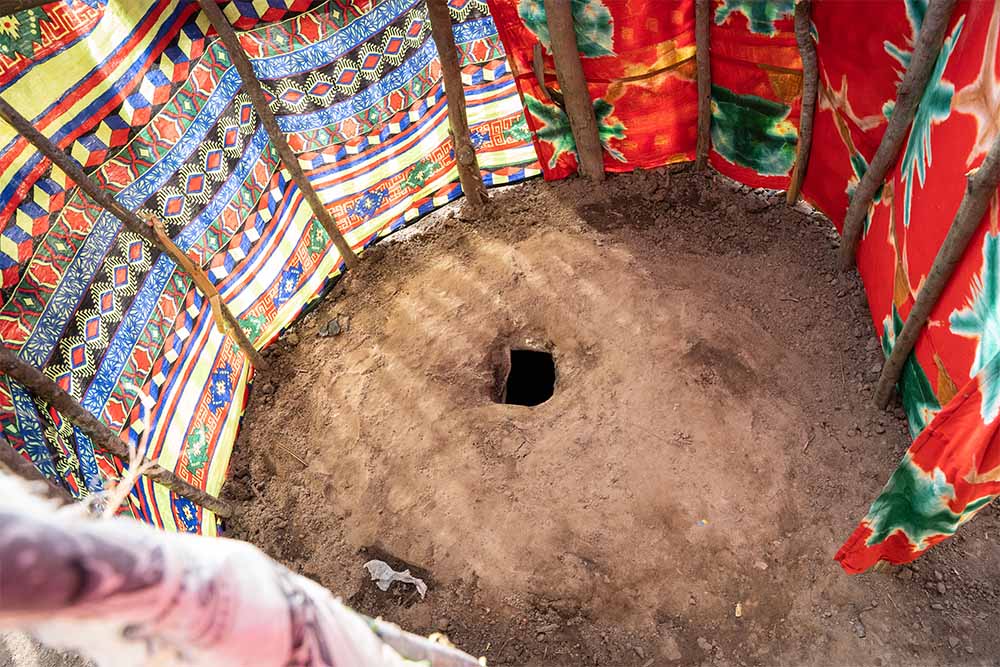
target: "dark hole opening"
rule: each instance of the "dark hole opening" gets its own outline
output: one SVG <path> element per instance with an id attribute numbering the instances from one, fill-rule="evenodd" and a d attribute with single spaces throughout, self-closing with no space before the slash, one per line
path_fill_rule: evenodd
<path id="1" fill-rule="evenodd" d="M 527 406 L 535 406 L 545 402 L 553 395 L 555 382 L 555 362 L 550 352 L 520 349 L 511 349 L 510 354 L 510 370 L 506 383 L 503 403 Z"/>

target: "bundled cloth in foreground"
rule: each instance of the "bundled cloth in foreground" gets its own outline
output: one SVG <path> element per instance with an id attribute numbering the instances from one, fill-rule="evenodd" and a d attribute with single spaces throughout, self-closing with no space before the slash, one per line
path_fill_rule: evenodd
<path id="1" fill-rule="evenodd" d="M 24 630 L 52 647 L 74 651 L 95 661 L 99 667 L 138 667 L 142 665 L 201 667 L 235 665 L 317 667 L 351 665 L 374 667 L 400 667 L 417 664 L 452 667 L 480 665 L 477 660 L 452 648 L 406 633 L 392 625 L 368 619 L 350 610 L 319 585 L 282 567 L 251 545 L 238 541 L 164 532 L 126 518 L 99 519 L 86 517 L 86 505 L 58 506 L 31 495 L 28 484 L 0 472 L 0 631 Z"/>

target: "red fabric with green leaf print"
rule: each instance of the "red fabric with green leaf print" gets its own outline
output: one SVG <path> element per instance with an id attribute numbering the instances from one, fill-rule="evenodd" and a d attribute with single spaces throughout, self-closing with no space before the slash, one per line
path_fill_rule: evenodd
<path id="1" fill-rule="evenodd" d="M 725 175 L 752 186 L 780 189 L 787 187 L 795 159 L 801 103 L 801 61 L 794 32 L 793 0 L 762 2 L 754 0 L 717 0 L 713 4 L 711 33 L 712 105 L 712 147 L 710 158 L 712 166 Z"/>

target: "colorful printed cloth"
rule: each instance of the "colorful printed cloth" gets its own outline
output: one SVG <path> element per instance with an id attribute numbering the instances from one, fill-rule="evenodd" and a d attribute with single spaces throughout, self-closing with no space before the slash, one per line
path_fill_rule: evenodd
<path id="1" fill-rule="evenodd" d="M 25 630 L 51 646 L 85 655 L 100 667 L 253 665 L 263 667 L 405 666 L 474 667 L 481 663 L 466 654 L 356 614 L 313 581 L 290 572 L 250 545 L 243 542 L 159 531 L 137 522 L 118 518 L 103 521 L 85 518 L 78 504 L 58 510 L 32 496 L 23 482 L 0 473 L 0 630 Z"/>
<path id="2" fill-rule="evenodd" d="M 723 174 L 750 186 L 787 189 L 795 160 L 801 108 L 802 66 L 794 30 L 794 0 L 727 0 L 713 6 L 711 31 L 712 111 L 710 164 Z"/>
<path id="3" fill-rule="evenodd" d="M 127 208 L 162 217 L 177 245 L 203 266 L 258 348 L 271 343 L 340 272 L 341 260 L 280 163 L 228 57 L 193 2 L 159 1 L 151 3 L 100 2 L 48 5 L 0 19 L 0 67 L 3 97 L 75 158 Z M 0 312 L 0 340 L 57 382 L 127 441 L 145 443 L 149 456 L 194 485 L 219 493 L 253 372 L 236 346 L 214 328 L 210 306 L 174 264 L 93 204 L 10 128 L 0 125 L 0 268 L 5 305 Z M 240 35 L 280 123 L 315 187 L 354 248 L 360 250 L 460 195 L 438 62 L 423 1 L 327 2 L 299 14 L 310 2 L 278 1 L 260 16 L 250 3 L 234 2 L 223 9 L 238 26 L 289 17 Z M 505 54 L 483 2 L 452 0 L 451 7 L 474 141 L 487 185 L 508 183 L 540 172 Z M 94 492 L 121 473 L 121 462 L 96 450 L 84 435 L 13 381 L 0 379 L 0 425 L 14 447 L 78 497 Z M 216 533 L 214 516 L 146 480 L 130 499 L 130 511 L 138 518 L 169 529 Z M 69 20 L 61 36 L 48 28 Z"/>

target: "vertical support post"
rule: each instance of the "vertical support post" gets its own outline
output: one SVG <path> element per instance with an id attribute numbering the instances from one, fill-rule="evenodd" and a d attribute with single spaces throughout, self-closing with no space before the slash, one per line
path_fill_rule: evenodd
<path id="1" fill-rule="evenodd" d="M 711 121 L 711 84 L 710 48 L 711 0 L 695 0 L 695 26 L 698 105 L 697 142 L 695 168 L 701 171 L 707 167 L 711 139 L 710 135 Z"/>
<path id="2" fill-rule="evenodd" d="M 97 182 L 87 175 L 79 164 L 40 133 L 22 116 L 4 100 L 0 98 L 0 117 L 71 178 L 74 182 L 100 206 L 120 219 L 126 228 L 138 235 L 172 259 L 182 270 L 186 270 L 204 293 L 206 283 L 214 293 L 215 288 L 201 270 L 178 248 L 171 242 L 166 244 L 153 228 L 132 211 L 127 209 L 99 186 Z M 225 303 L 216 302 L 216 315 L 224 320 L 237 343 L 256 368 L 265 369 L 267 365 L 263 358 L 246 336 Z"/>
<path id="3" fill-rule="evenodd" d="M 40 371 L 21 359 L 10 349 L 0 346 L 0 373 L 8 376 L 25 386 L 29 391 L 45 400 L 64 417 L 74 424 L 98 446 L 124 460 L 129 461 L 129 453 L 125 444 L 108 428 L 65 391 Z M 221 517 L 232 517 L 233 509 L 227 502 L 214 497 L 182 480 L 172 472 L 158 465 L 153 465 L 145 474 L 151 479 L 167 487 L 176 493 L 214 512 Z"/>
<path id="4" fill-rule="evenodd" d="M 604 181 L 603 152 L 592 101 L 584 74 L 579 52 L 570 0 L 543 0 L 550 37 L 550 44 L 555 63 L 557 77 L 565 105 L 576 147 L 580 172 L 586 177 L 596 182 Z"/>
<path id="5" fill-rule="evenodd" d="M 54 0 L 0 0 L 0 16 L 12 14 L 25 10 L 39 7 L 45 4 L 49 4 Z"/>
<path id="6" fill-rule="evenodd" d="M 818 62 L 815 44 L 811 34 L 811 0 L 799 0 L 795 7 L 795 32 L 803 67 L 803 78 L 799 135 L 797 146 L 796 159 L 787 194 L 787 205 L 793 205 L 797 203 L 810 158 L 815 108 L 818 90 Z"/>
<path id="7" fill-rule="evenodd" d="M 450 131 L 454 148 L 458 173 L 463 192 L 471 208 L 477 213 L 481 212 L 488 198 L 471 137 L 467 118 L 465 97 L 450 14 L 446 0 L 427 0 L 427 7 L 432 29 L 432 33 L 439 55 L 447 103 Z"/>
<path id="8" fill-rule="evenodd" d="M 294 152 L 288 144 L 264 96 L 263 90 L 235 32 L 215 0 L 197 0 L 223 42 L 241 78 L 243 85 L 271 141 L 300 191 L 349 268 L 354 269 L 358 264 L 358 259 L 341 233 L 331 215 L 324 205 L 302 169 Z"/>
<path id="9" fill-rule="evenodd" d="M 944 290 L 971 239 L 976 232 L 993 196 L 997 196 L 997 189 L 1000 184 L 1000 138 L 994 142 L 982 164 L 967 180 L 967 188 L 957 213 L 922 285 L 914 303 L 883 367 L 875 392 L 876 405 L 883 408 L 887 405 L 893 389 L 898 381 L 905 363 L 932 311 Z"/>
<path id="10" fill-rule="evenodd" d="M 882 185 L 889 170 L 893 166 L 908 135 L 908 131 L 938 57 L 956 0 L 930 0 L 906 73 L 899 87 L 893 111 L 877 151 L 855 190 L 845 215 L 840 253 L 841 269 L 846 270 L 855 263 L 855 254 L 864 223 L 875 194 Z"/>

